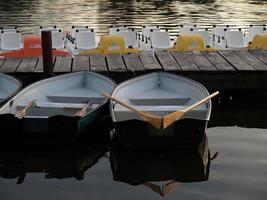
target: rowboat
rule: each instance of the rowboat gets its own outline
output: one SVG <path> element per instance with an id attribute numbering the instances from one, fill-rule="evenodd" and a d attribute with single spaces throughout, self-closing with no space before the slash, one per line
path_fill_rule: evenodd
<path id="1" fill-rule="evenodd" d="M 0 105 L 6 100 L 12 96 L 17 92 L 18 92 L 21 87 L 21 82 L 18 80 L 8 75 L 7 75 L 0 73 Z"/>
<path id="2" fill-rule="evenodd" d="M 180 76 L 163 72 L 155 72 L 126 81 L 122 83 L 113 91 L 112 96 L 106 94 L 102 94 L 111 99 L 110 108 L 112 119 L 115 124 L 116 131 L 114 135 L 122 145 L 132 147 L 147 147 L 150 145 L 157 147 L 163 146 L 172 146 L 176 147 L 198 145 L 204 135 L 210 117 L 211 109 L 211 98 L 217 95 L 218 91 L 209 96 L 207 89 L 199 83 L 193 80 Z"/>
<path id="3" fill-rule="evenodd" d="M 32 133 L 53 133 L 52 136 L 56 135 L 63 138 L 67 137 L 75 138 L 97 119 L 106 111 L 108 112 L 108 99 L 102 96 L 100 93 L 104 91 L 111 94 L 116 84 L 110 79 L 102 75 L 96 73 L 85 71 L 67 74 L 39 81 L 27 87 L 6 103 L 0 110 L 0 124 L 1 130 L 5 129 L 11 132 L 10 129 L 16 129 L 15 134 L 20 131 Z"/>

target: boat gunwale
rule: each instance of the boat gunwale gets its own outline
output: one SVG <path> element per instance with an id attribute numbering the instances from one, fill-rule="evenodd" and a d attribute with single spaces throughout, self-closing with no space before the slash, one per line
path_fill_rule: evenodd
<path id="1" fill-rule="evenodd" d="M 14 83 L 17 83 L 17 87 L 16 90 L 15 90 L 9 95 L 1 101 L 0 102 L 0 111 L 2 107 L 6 104 L 8 99 L 9 99 L 15 95 L 19 94 L 22 87 L 22 82 L 18 79 L 11 75 L 3 74 L 5 73 L 0 73 L 0 76 L 3 76 L 8 79 L 12 81 L 14 81 Z"/>

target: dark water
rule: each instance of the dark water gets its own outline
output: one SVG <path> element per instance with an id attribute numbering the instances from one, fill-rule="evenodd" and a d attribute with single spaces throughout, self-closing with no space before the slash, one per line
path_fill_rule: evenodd
<path id="1" fill-rule="evenodd" d="M 25 146 L 15 148 L 11 147 L 0 150 L 0 194 L 1 200 L 30 199 L 124 199 L 177 199 L 200 200 L 224 199 L 261 200 L 266 199 L 267 192 L 266 188 L 267 180 L 267 154 L 266 107 L 266 100 L 249 98 L 246 94 L 247 100 L 239 100 L 244 99 L 242 95 L 237 98 L 229 93 L 222 93 L 219 103 L 214 101 L 212 117 L 207 133 L 209 146 L 204 147 L 210 149 L 211 155 L 218 151 L 218 157 L 204 168 L 201 159 L 201 154 L 196 151 L 165 151 L 161 150 L 155 151 L 132 151 L 113 147 L 105 144 L 109 144 L 109 128 L 98 128 L 94 134 L 98 136 L 92 139 L 85 137 L 79 146 L 54 146 L 50 148 Z M 100 145 L 91 145 L 96 142 Z"/>
<path id="2" fill-rule="evenodd" d="M 2 200 L 19 199 L 23 200 L 38 199 L 131 199 L 190 199 L 199 200 L 216 199 L 223 200 L 227 199 L 258 200 L 266 199 L 267 192 L 266 188 L 267 164 L 266 157 L 267 151 L 266 146 L 267 140 L 266 129 L 250 129 L 235 127 L 217 127 L 208 129 L 208 135 L 211 153 L 218 151 L 219 155 L 216 160 L 211 161 L 209 180 L 201 182 L 196 178 L 203 171 L 197 167 L 196 157 L 189 154 L 167 152 L 126 152 L 122 150 L 110 152 L 103 148 L 92 148 L 86 147 L 49 150 L 33 150 L 1 151 L 0 182 L 0 194 Z M 167 184 L 171 185 L 169 193 L 165 193 L 165 198 L 161 193 L 163 187 Z M 172 181 L 176 177 L 185 180 L 198 182 L 181 183 Z M 118 169 L 112 171 L 111 162 L 115 162 L 112 167 Z M 160 155 L 170 155 L 166 159 Z M 166 180 L 159 182 L 154 180 Z"/>
<path id="3" fill-rule="evenodd" d="M 142 25 L 153 24 L 161 25 L 163 27 L 171 29 L 172 31 L 177 30 L 178 24 L 191 23 L 196 23 L 199 25 L 225 24 L 236 25 L 240 27 L 246 26 L 252 23 L 267 23 L 267 4 L 266 0 L 234 0 L 230 1 L 224 0 L 154 0 L 150 1 L 140 0 L 51 0 L 0 0 L 0 26 L 16 25 L 26 33 L 36 33 L 40 25 L 57 25 L 68 31 L 72 25 L 88 25 L 93 28 L 95 28 L 98 33 L 102 33 L 106 32 L 109 25 L 124 24 L 136 27 L 141 27 Z"/>

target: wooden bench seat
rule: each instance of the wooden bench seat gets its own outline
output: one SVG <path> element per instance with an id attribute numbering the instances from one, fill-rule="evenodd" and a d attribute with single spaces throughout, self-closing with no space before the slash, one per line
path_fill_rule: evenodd
<path id="1" fill-rule="evenodd" d="M 130 100 L 129 98 L 130 103 L 134 104 L 132 105 L 143 106 L 177 106 L 186 104 L 190 99 L 191 98 L 156 98 L 158 99 L 153 98 L 149 98 L 139 99 L 141 98 L 135 99 L 131 98 Z"/>
<path id="2" fill-rule="evenodd" d="M 86 103 L 91 100 L 93 100 L 92 104 L 100 104 L 104 102 L 106 98 L 104 97 L 83 97 L 67 96 L 47 96 L 48 99 L 53 102 L 60 103 L 74 103 L 72 104 L 79 103 Z"/>

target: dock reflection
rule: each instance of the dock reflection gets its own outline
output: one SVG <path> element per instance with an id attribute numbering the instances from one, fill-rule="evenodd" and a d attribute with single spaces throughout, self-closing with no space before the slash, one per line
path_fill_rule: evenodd
<path id="1" fill-rule="evenodd" d="M 46 150 L 27 150 L 23 151 L 19 150 L 5 150 L 7 151 L 1 150 L 0 153 L 0 177 L 10 179 L 17 179 L 17 184 L 22 184 L 26 177 L 26 174 L 33 173 L 44 173 L 46 178 L 50 178 L 63 179 L 72 177 L 78 180 L 82 180 L 84 176 L 84 173 L 97 163 L 100 158 L 106 153 L 107 149 L 108 148 L 103 147 L 99 148 L 69 148 Z"/>
<path id="2" fill-rule="evenodd" d="M 237 126 L 249 128 L 267 128 L 267 122 L 266 124 L 267 117 L 266 112 L 267 106 L 266 99 L 266 92 L 264 91 L 249 90 L 241 91 L 236 90 L 230 91 L 225 90 L 221 92 L 220 98 L 216 101 L 213 101 L 211 119 L 209 123 L 209 127 L 224 126 Z"/>
<path id="3" fill-rule="evenodd" d="M 210 155 L 207 137 L 205 137 L 203 141 L 199 146 L 199 148 L 192 150 L 142 150 L 112 149 L 110 153 L 110 162 L 114 181 L 123 182 L 135 186 L 142 185 L 148 188 L 162 196 L 165 196 L 169 193 L 177 189 L 180 183 L 207 181 L 209 177 L 210 161 Z"/>

